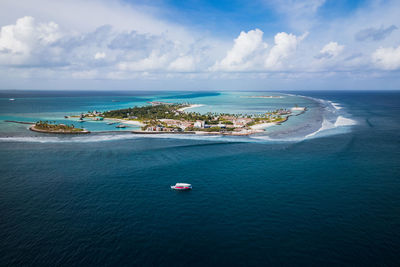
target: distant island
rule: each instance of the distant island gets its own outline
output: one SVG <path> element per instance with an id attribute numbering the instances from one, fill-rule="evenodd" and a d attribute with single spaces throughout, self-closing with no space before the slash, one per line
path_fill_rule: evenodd
<path id="1" fill-rule="evenodd" d="M 58 124 L 53 123 L 53 124 L 47 121 L 39 121 L 29 128 L 29 129 L 36 132 L 46 133 L 67 134 L 84 134 L 89 133 L 91 132 L 84 129 L 79 128 L 75 128 L 74 125 Z"/>

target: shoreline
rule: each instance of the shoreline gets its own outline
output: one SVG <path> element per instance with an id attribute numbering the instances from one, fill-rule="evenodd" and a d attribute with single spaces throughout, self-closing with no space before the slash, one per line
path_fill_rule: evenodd
<path id="1" fill-rule="evenodd" d="M 292 116 L 297 116 L 304 113 L 308 109 L 305 107 L 294 107 L 290 110 L 301 111 L 297 114 L 291 114 L 284 117 L 280 121 L 268 122 L 259 123 L 251 126 L 246 126 L 249 128 L 235 128 L 234 131 L 228 131 L 221 129 L 221 131 L 192 131 L 161 131 L 145 131 L 141 129 L 137 129 L 138 128 L 147 125 L 139 120 L 104 117 L 105 121 L 120 123 L 123 125 L 129 125 L 135 128 L 135 129 L 123 131 L 110 130 L 100 131 L 98 132 L 105 133 L 110 133 L 129 132 L 133 134 L 155 135 L 160 134 L 194 134 L 199 135 L 242 136 L 246 136 L 264 132 L 267 132 L 266 128 L 277 125 L 280 125 L 288 120 Z M 29 130 L 41 133 L 68 134 L 85 134 L 92 133 L 88 130 L 84 129 L 82 131 L 65 129 L 38 129 L 34 124 L 29 129 Z M 204 106 L 203 104 L 192 104 L 177 110 L 183 112 L 187 109 Z M 5 122 L 9 122 L 25 124 L 33 124 L 29 122 L 15 121 L 10 120 Z M 96 133 L 97 131 L 92 132 Z"/>
<path id="2" fill-rule="evenodd" d="M 105 118 L 105 120 L 110 121 L 111 121 L 127 124 L 136 126 L 140 127 L 145 126 L 145 124 L 137 120 L 131 120 L 117 119 L 109 118 Z"/>
<path id="3" fill-rule="evenodd" d="M 26 124 L 31 125 L 36 123 L 34 122 L 28 122 L 20 121 L 8 120 L 4 120 L 4 122 L 14 123 L 21 124 Z"/>
<path id="4" fill-rule="evenodd" d="M 272 126 L 279 125 L 278 123 L 274 122 L 270 122 L 266 123 L 256 124 L 249 127 L 253 130 L 261 130 Z"/>
<path id="5" fill-rule="evenodd" d="M 74 131 L 66 131 L 68 132 L 62 131 L 50 131 L 41 129 L 37 129 L 34 124 L 33 126 L 29 127 L 29 130 L 36 132 L 42 133 L 59 134 L 87 134 L 91 133 L 91 132 L 87 130 L 72 132 Z"/>
<path id="6" fill-rule="evenodd" d="M 188 109 L 199 107 L 201 107 L 205 105 L 203 104 L 191 104 L 193 105 L 189 105 L 188 107 L 181 108 L 177 110 L 182 112 Z"/>
<path id="7" fill-rule="evenodd" d="M 135 131 L 131 131 L 131 133 L 135 134 L 156 135 L 163 134 L 184 135 L 201 135 L 205 136 L 212 135 L 236 136 L 245 136 L 263 132 L 263 130 L 243 130 L 245 131 L 233 132 L 212 132 L 198 131 L 178 132 L 161 132 Z"/>

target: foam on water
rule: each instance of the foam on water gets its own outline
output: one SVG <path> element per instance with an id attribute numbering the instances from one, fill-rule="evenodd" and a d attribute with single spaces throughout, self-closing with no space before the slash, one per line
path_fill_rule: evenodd
<path id="1" fill-rule="evenodd" d="M 318 130 L 309 134 L 304 137 L 304 139 L 336 134 L 343 132 L 339 127 L 356 125 L 358 123 L 354 120 L 344 116 L 348 116 L 343 110 L 342 104 L 337 103 L 327 100 L 312 98 L 314 100 L 320 103 L 324 106 L 324 110 L 323 119 L 321 126 Z M 336 128 L 339 131 L 335 131 Z"/>
<path id="2" fill-rule="evenodd" d="M 336 121 L 334 125 L 336 127 L 345 126 L 349 126 L 356 125 L 357 123 L 356 121 L 348 118 L 342 117 L 344 116 L 339 116 Z"/>
<path id="3" fill-rule="evenodd" d="M 338 103 L 334 103 L 336 102 L 329 101 L 334 108 L 338 110 L 342 109 L 343 107 Z"/>
<path id="4" fill-rule="evenodd" d="M 324 119 L 322 123 L 321 128 L 320 128 L 316 131 L 309 134 L 305 136 L 305 138 L 309 138 L 312 137 L 321 132 L 332 129 L 336 126 L 335 125 L 326 119 Z"/>
<path id="5" fill-rule="evenodd" d="M 208 135 L 195 135 L 159 134 L 111 134 L 101 135 L 94 134 L 90 135 L 73 137 L 41 137 L 35 136 L 13 137 L 0 137 L 0 142 L 17 142 L 40 143 L 75 143 L 98 142 L 113 141 L 134 139 L 143 138 L 172 139 L 197 140 L 219 141 L 232 142 L 247 142 L 252 141 L 247 138 L 244 138 L 232 136 Z"/>
<path id="6" fill-rule="evenodd" d="M 0 142 L 20 142 L 41 143 L 71 143 L 75 142 L 79 143 L 84 142 L 94 142 L 111 141 L 127 139 L 133 139 L 138 137 L 134 135 L 117 134 L 115 135 L 93 135 L 89 136 L 69 137 L 40 137 L 36 136 L 16 137 L 0 137 Z"/>

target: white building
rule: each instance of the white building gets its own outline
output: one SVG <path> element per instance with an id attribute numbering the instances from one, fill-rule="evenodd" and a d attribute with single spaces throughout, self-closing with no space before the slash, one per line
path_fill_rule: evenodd
<path id="1" fill-rule="evenodd" d="M 194 125 L 195 128 L 204 128 L 205 123 L 206 122 L 202 121 L 199 120 L 195 122 Z"/>

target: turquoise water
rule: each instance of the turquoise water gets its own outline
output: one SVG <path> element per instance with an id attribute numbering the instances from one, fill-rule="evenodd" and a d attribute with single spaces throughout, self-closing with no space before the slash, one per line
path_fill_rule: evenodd
<path id="1" fill-rule="evenodd" d="M 400 243 L 400 92 L 296 92 L 296 96 L 283 94 L 284 98 L 265 99 L 243 98 L 242 95 L 271 95 L 267 92 L 241 93 L 175 93 L 106 94 L 100 96 L 95 93 L 66 93 L 62 96 L 41 92 L 20 95 L 1 93 L 0 120 L 12 119 L 26 121 L 47 118 L 63 121 L 63 115 L 90 110 L 104 110 L 142 104 L 154 100 L 197 103 L 205 105 L 197 110 L 204 113 L 209 108 L 217 112 L 255 113 L 278 107 L 289 108 L 296 104 L 310 108 L 305 114 L 290 118 L 287 123 L 269 128 L 264 134 L 253 137 L 206 137 L 162 136 L 144 137 L 126 133 L 113 135 L 99 134 L 77 137 L 60 137 L 29 132 L 26 125 L 1 122 L 0 141 L 0 231 L 0 265 L 165 265 L 183 266 L 282 265 L 377 265 L 398 266 Z M 189 192 L 173 192 L 168 187 L 177 182 L 190 182 L 194 189 Z M 99 122 L 84 122 L 85 127 L 92 130 L 105 130 L 109 126 Z M 121 102 L 111 102 L 118 97 Z M 8 101 L 12 96 L 17 101 Z"/>

